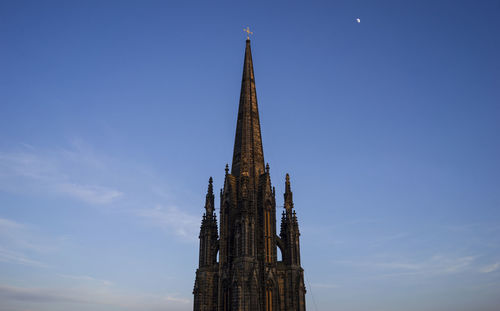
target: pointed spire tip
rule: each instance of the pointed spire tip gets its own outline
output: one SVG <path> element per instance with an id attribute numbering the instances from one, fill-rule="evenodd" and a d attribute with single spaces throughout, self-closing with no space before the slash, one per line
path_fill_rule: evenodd
<path id="1" fill-rule="evenodd" d="M 250 42 L 247 38 L 243 66 L 243 71 L 237 121 L 231 173 L 234 177 L 242 176 L 246 174 L 253 180 L 257 176 L 265 172 L 265 165 L 263 153 L 261 133 L 254 74 Z"/>
<path id="2" fill-rule="evenodd" d="M 286 174 L 285 189 L 285 199 L 286 201 L 288 197 L 291 201 L 291 194 L 290 177 L 288 173 Z"/>
<path id="3" fill-rule="evenodd" d="M 209 183 L 208 187 L 207 196 L 213 195 L 213 179 L 211 176 L 209 179 Z"/>

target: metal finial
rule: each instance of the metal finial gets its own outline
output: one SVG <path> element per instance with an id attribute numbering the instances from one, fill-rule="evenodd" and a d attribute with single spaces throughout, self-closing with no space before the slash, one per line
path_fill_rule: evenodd
<path id="1" fill-rule="evenodd" d="M 250 38 L 251 33 L 253 36 L 253 32 L 250 31 L 249 27 L 248 27 L 245 29 L 242 30 L 247 33 L 247 40 L 251 39 Z"/>

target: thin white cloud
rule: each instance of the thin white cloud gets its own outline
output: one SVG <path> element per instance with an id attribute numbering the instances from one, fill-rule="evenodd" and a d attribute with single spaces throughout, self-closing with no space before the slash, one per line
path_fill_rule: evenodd
<path id="1" fill-rule="evenodd" d="M 8 230 L 24 230 L 26 227 L 26 225 L 16 222 L 15 221 L 3 218 L 0 218 L 0 232 L 2 232 Z"/>
<path id="2" fill-rule="evenodd" d="M 96 283 L 100 285 L 109 286 L 113 285 L 113 282 L 106 280 L 100 279 L 85 275 L 75 275 L 59 274 L 60 277 L 73 280 L 79 281 Z"/>
<path id="3" fill-rule="evenodd" d="M 200 217 L 192 215 L 174 206 L 165 207 L 161 205 L 157 205 L 155 208 L 135 210 L 135 213 L 145 219 L 153 225 L 159 226 L 174 233 L 174 234 L 187 240 L 194 241 L 197 239 L 200 222 Z"/>
<path id="4" fill-rule="evenodd" d="M 408 237 L 409 236 L 408 233 L 403 232 L 399 232 L 401 233 L 398 233 L 390 235 L 378 237 L 376 237 L 370 246 L 373 247 L 378 247 L 384 245 L 386 245 L 397 240 L 400 240 Z"/>
<path id="5" fill-rule="evenodd" d="M 71 183 L 61 183 L 54 186 L 55 191 L 59 192 L 92 204 L 107 204 L 122 196 L 124 194 L 121 192 L 116 190 L 103 187 L 82 185 Z"/>
<path id="6" fill-rule="evenodd" d="M 183 304 L 187 305 L 191 303 L 191 301 L 190 299 L 177 297 L 175 296 L 167 295 L 165 298 L 166 301 L 170 302 L 174 302 Z"/>
<path id="7" fill-rule="evenodd" d="M 130 164 L 95 152 L 92 147 L 80 141 L 73 141 L 69 147 L 49 150 L 42 150 L 32 146 L 23 146 L 22 150 L 6 152 L 0 151 L 0 190 L 31 195 L 68 197 L 92 205 L 107 205 L 115 207 L 115 211 L 120 211 L 126 213 L 132 211 L 136 215 L 154 225 L 165 229 L 184 240 L 196 240 L 201 219 L 200 214 L 192 215 L 177 207 L 175 191 L 170 188 L 166 182 L 154 174 L 154 170 L 149 170 L 136 163 Z M 144 206 L 157 206 L 154 208 L 144 208 Z M 126 196 L 127 200 L 119 200 Z"/>
<path id="8" fill-rule="evenodd" d="M 115 189 L 98 184 L 101 179 L 102 172 L 106 169 L 106 157 L 101 159 L 92 152 L 87 150 L 80 144 L 73 143 L 71 149 L 59 149 L 48 151 L 41 151 L 31 147 L 24 150 L 11 152 L 0 152 L 0 189 L 6 191 L 17 193 L 21 192 L 36 193 L 40 195 L 52 194 L 68 196 L 92 204 L 108 204 L 121 197 L 123 193 Z"/>
<path id="9" fill-rule="evenodd" d="M 0 244 L 6 247 L 13 247 L 20 250 L 27 250 L 37 252 L 45 252 L 57 249 L 58 245 L 65 239 L 59 238 L 55 239 L 46 237 L 42 234 L 33 226 L 4 218 L 0 218 Z"/>
<path id="10" fill-rule="evenodd" d="M 456 273 L 461 272 L 470 267 L 473 262 L 477 257 L 477 256 L 450 257 L 440 255 L 434 255 L 428 264 L 429 268 L 434 268 L 437 272 L 442 273 Z"/>
<path id="11" fill-rule="evenodd" d="M 59 290 L 55 290 L 39 288 L 25 288 L 7 285 L 0 285 L 0 298 L 5 301 L 11 300 L 15 301 L 32 302 L 38 303 L 61 302 L 88 302 L 80 297 L 74 295 L 69 295 Z"/>
<path id="12" fill-rule="evenodd" d="M 500 262 L 496 262 L 496 263 L 486 266 L 482 267 L 479 271 L 482 273 L 490 273 L 496 271 L 500 268 Z"/>
<path id="13" fill-rule="evenodd" d="M 422 264 L 411 263 L 401 262 L 384 262 L 380 263 L 374 263 L 374 267 L 375 266 L 379 268 L 389 269 L 402 270 L 419 270 L 423 268 Z"/>
<path id="14" fill-rule="evenodd" d="M 35 259 L 38 255 L 59 250 L 65 239 L 49 237 L 40 232 L 34 227 L 27 224 L 21 223 L 5 218 L 0 218 L 0 262 L 10 263 L 43 268 L 50 266 L 42 261 Z"/>
<path id="15" fill-rule="evenodd" d="M 336 284 L 326 283 L 311 283 L 310 285 L 311 287 L 320 288 L 330 289 L 337 288 L 340 286 Z"/>
<path id="16" fill-rule="evenodd" d="M 454 274 L 463 272 L 471 268 L 477 256 L 464 256 L 456 257 L 437 254 L 427 259 L 420 261 L 366 261 L 334 261 L 335 264 L 350 266 L 370 270 L 375 273 L 381 272 L 381 275 L 414 275 L 431 276 L 447 274 Z"/>
<path id="17" fill-rule="evenodd" d="M 23 265 L 43 268 L 47 267 L 47 265 L 39 261 L 29 258 L 25 255 L 19 252 L 18 252 L 0 247 L 0 262 L 3 262 Z"/>
<path id="18" fill-rule="evenodd" d="M 170 189 L 162 178 L 134 163 L 130 165 L 126 163 L 90 152 L 81 146 L 63 149 L 43 150 L 30 146 L 16 152 L 0 152 L 0 190 L 25 195 L 56 197 L 70 197 L 79 201 L 94 205 L 109 205 L 113 207 L 112 211 L 123 214 L 133 213 L 133 218 L 170 233 L 171 237 L 190 242 L 197 240 L 202 213 L 194 215 L 174 203 L 179 192 L 165 190 Z M 54 284 L 67 284 L 70 288 L 54 288 L 18 287 L 8 284 L 0 286 L 0 300 L 6 309 L 19 310 L 26 310 L 34 308 L 38 311 L 54 311 L 65 310 L 66 304 L 78 306 L 70 310 L 151 310 L 188 310 L 192 304 L 191 297 L 173 293 L 155 294 L 128 292 L 118 289 L 113 282 L 78 272 L 74 275 L 69 271 L 57 271 L 57 267 L 50 261 L 54 256 L 53 251 L 59 249 L 64 254 L 64 241 L 60 242 L 56 237 L 49 237 L 33 225 L 17 222 L 11 219 L 0 218 L 0 261 L 18 265 L 44 268 L 50 267 L 47 272 L 56 270 L 54 276 L 61 278 Z M 125 191 L 127 200 L 119 200 L 125 196 Z"/>
<path id="19" fill-rule="evenodd" d="M 91 286 L 83 288 L 49 288 L 23 287 L 0 284 L 0 299 L 3 303 L 7 303 L 13 308 L 23 309 L 28 308 L 36 304 L 38 310 L 48 310 L 55 307 L 62 307 L 67 308 L 69 304 L 73 308 L 88 310 L 94 309 L 97 307 L 118 307 L 122 310 L 147 310 L 151 311 L 168 310 L 176 311 L 187 310 L 191 307 L 192 300 L 175 294 L 155 295 L 139 293 L 140 292 L 126 292 L 109 288 L 96 288 Z"/>

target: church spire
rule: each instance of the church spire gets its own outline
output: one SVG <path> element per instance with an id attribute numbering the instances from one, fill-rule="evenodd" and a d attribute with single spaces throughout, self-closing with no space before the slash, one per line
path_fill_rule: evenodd
<path id="1" fill-rule="evenodd" d="M 200 229 L 199 264 L 196 274 L 194 290 L 194 311 L 226 311 L 245 310 L 276 311 L 305 311 L 305 297 L 304 272 L 300 264 L 300 234 L 296 215 L 293 209 L 293 201 L 289 174 L 285 177 L 285 209 L 281 224 L 280 236 L 276 235 L 276 193 L 271 184 L 269 164 L 265 166 L 250 41 L 248 38 L 246 44 L 232 165 L 226 165 L 224 183 L 220 193 L 219 223 L 220 227 L 219 235 L 214 209 L 213 179 L 209 179 L 205 206 L 206 212 L 203 216 Z M 278 246 L 281 250 L 282 260 L 278 259 Z M 244 30 L 248 35 L 252 33 L 248 28 Z"/>
<path id="2" fill-rule="evenodd" d="M 253 66 L 250 43 L 250 39 L 246 39 L 246 45 L 243 72 L 236 131 L 232 167 L 231 174 L 235 176 L 247 175 L 255 181 L 255 178 L 264 172 L 264 160 L 257 100 Z"/>

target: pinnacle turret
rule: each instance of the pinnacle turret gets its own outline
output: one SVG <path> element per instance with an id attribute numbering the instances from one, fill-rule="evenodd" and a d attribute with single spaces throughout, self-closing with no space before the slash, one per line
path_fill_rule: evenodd
<path id="1" fill-rule="evenodd" d="M 284 206 L 286 210 L 289 210 L 293 208 L 293 194 L 291 190 L 290 181 L 290 177 L 288 173 L 286 175 L 285 186 L 284 201 L 285 205 Z"/>
<path id="2" fill-rule="evenodd" d="M 205 205 L 206 213 L 207 216 L 212 216 L 212 215 L 214 211 L 214 203 L 213 184 L 213 180 L 211 176 L 209 179 L 209 183 L 207 192 Z"/>

